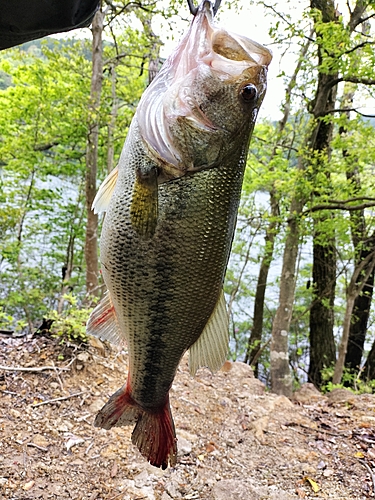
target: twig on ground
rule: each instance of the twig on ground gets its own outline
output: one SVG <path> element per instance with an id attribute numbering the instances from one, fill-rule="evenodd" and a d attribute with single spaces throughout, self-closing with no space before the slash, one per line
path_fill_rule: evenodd
<path id="1" fill-rule="evenodd" d="M 375 476 L 370 467 L 365 461 L 362 460 L 358 461 L 367 469 L 369 473 L 372 480 L 373 486 L 373 490 L 375 493 Z"/>
<path id="2" fill-rule="evenodd" d="M 288 422 L 284 424 L 284 425 L 288 427 L 292 427 L 297 426 L 302 427 L 302 428 L 315 433 L 325 433 L 332 436 L 348 438 L 352 437 L 352 433 L 351 432 L 341 431 L 337 431 L 335 432 L 329 431 L 321 427 L 313 428 L 307 425 L 293 422 Z"/>
<path id="3" fill-rule="evenodd" d="M 65 369 L 65 370 L 69 368 L 74 362 L 77 358 L 74 356 L 66 366 L 62 368 L 58 368 L 61 369 Z"/>
<path id="4" fill-rule="evenodd" d="M 40 372 L 46 370 L 51 370 L 55 371 L 57 367 L 53 366 L 32 367 L 15 367 L 0 365 L 0 370 L 10 371 L 29 372 Z M 57 369 L 61 370 L 65 371 L 70 369 L 67 367 L 62 367 Z"/>
<path id="5" fill-rule="evenodd" d="M 1 392 L 5 394 L 14 395 L 18 395 L 18 393 L 16 392 L 6 390 L 2 390 L 0 389 Z"/>
<path id="6" fill-rule="evenodd" d="M 26 444 L 28 445 L 27 446 L 36 448 L 42 451 L 47 452 L 48 450 L 48 448 L 44 447 L 41 446 L 31 442 Z"/>
<path id="7" fill-rule="evenodd" d="M 126 493 L 122 492 L 118 494 L 109 498 L 108 500 L 113 500 L 119 498 L 120 496 L 125 494 Z M 142 497 L 145 498 L 147 497 Z"/>
<path id="8" fill-rule="evenodd" d="M 89 451 L 92 447 L 94 445 L 94 441 L 92 441 L 89 445 L 85 451 L 85 455 L 87 455 Z"/>
<path id="9" fill-rule="evenodd" d="M 43 405 L 52 403 L 65 400 L 78 396 L 87 392 L 88 391 L 80 391 L 80 392 L 66 396 L 52 399 L 35 404 L 32 405 L 33 408 Z"/>
<path id="10" fill-rule="evenodd" d="M 63 385 L 62 380 L 59 374 L 58 370 L 55 365 L 53 361 L 52 360 L 52 365 L 54 368 L 55 374 L 58 381 L 60 385 L 61 391 L 64 392 L 65 390 Z"/>

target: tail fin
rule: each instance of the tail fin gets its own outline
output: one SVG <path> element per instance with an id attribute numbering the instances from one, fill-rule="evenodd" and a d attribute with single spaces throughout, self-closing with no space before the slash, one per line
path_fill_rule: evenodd
<path id="1" fill-rule="evenodd" d="M 177 441 L 174 424 L 169 403 L 169 397 L 168 395 L 165 404 L 161 410 L 157 412 L 148 412 L 144 411 L 140 416 L 134 429 L 132 435 L 132 443 L 137 446 L 142 455 L 154 466 L 166 469 L 169 463 L 172 467 L 176 465 L 177 457 Z"/>
<path id="2" fill-rule="evenodd" d="M 115 426 L 124 426 L 136 423 L 135 427 L 132 434 L 132 443 L 137 446 L 141 454 L 154 466 L 166 469 L 169 463 L 172 467 L 176 465 L 177 455 L 177 441 L 168 396 L 163 407 L 155 411 L 146 411 L 137 403 L 132 399 L 129 387 L 129 383 L 114 394 L 98 413 L 95 419 L 94 425 L 108 430 Z"/>

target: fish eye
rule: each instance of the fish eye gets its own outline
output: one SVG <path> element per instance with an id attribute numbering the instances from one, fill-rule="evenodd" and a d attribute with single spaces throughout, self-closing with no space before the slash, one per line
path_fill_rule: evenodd
<path id="1" fill-rule="evenodd" d="M 244 101 L 248 102 L 254 100 L 257 96 L 257 89 L 255 85 L 249 83 L 243 87 L 242 88 L 240 92 L 241 95 L 244 100 Z"/>

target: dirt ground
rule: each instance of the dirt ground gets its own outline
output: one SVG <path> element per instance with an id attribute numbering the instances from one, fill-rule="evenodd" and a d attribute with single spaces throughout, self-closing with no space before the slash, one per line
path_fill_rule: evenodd
<path id="1" fill-rule="evenodd" d="M 374 498 L 375 470 L 375 395 L 356 396 L 345 390 L 335 390 L 327 398 L 308 385 L 302 387 L 293 400 L 267 393 L 262 383 L 255 379 L 250 368 L 242 363 L 226 363 L 221 371 L 214 376 L 204 369 L 194 379 L 189 376 L 185 358 L 182 363 L 171 391 L 171 403 L 177 431 L 179 451 L 178 465 L 173 469 L 161 470 L 150 466 L 132 445 L 130 439 L 132 428 L 117 428 L 107 431 L 93 427 L 93 418 L 108 397 L 124 383 L 127 369 L 126 352 L 114 351 L 100 344 L 84 349 L 72 346 L 58 347 L 55 341 L 42 337 L 14 338 L 0 335 L 0 431 L 0 499 L 160 500 L 181 499 L 240 500 L 265 499 L 282 500 L 303 498 L 356 499 Z M 25 371 L 4 368 L 21 368 Z"/>

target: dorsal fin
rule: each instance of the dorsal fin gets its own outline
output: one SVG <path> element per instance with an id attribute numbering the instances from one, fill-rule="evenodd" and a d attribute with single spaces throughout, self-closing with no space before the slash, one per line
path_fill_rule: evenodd
<path id="1" fill-rule="evenodd" d="M 101 185 L 95 197 L 92 205 L 92 209 L 95 214 L 101 213 L 106 211 L 110 202 L 111 197 L 117 181 L 118 175 L 118 166 L 116 166 L 106 178 Z"/>
<path id="2" fill-rule="evenodd" d="M 199 367 L 207 367 L 213 372 L 219 370 L 227 358 L 229 341 L 229 322 L 223 290 L 214 310 L 198 340 L 190 347 L 189 356 L 189 365 L 190 373 L 194 376 Z"/>

